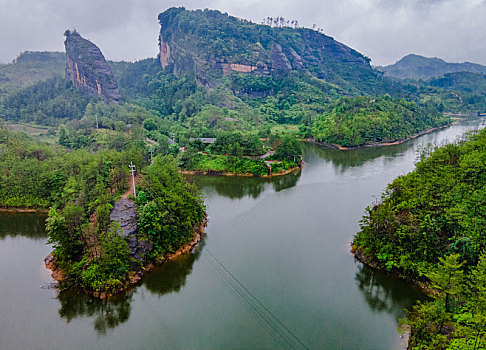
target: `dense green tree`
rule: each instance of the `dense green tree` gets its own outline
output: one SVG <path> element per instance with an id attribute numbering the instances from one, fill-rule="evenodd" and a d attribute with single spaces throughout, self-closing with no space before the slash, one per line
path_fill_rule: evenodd
<path id="1" fill-rule="evenodd" d="M 70 143 L 68 133 L 64 125 L 61 125 L 59 129 L 59 144 L 65 147 L 69 147 L 70 145 Z"/>
<path id="2" fill-rule="evenodd" d="M 445 313 L 450 311 L 451 298 L 453 301 L 459 294 L 463 292 L 464 286 L 464 274 L 462 270 L 463 263 L 458 261 L 460 255 L 458 254 L 447 255 L 445 258 L 440 257 L 438 267 L 434 270 L 426 274 L 432 284 L 432 287 L 439 292 L 439 296 L 444 298 L 445 306 Z"/>
<path id="3" fill-rule="evenodd" d="M 70 82 L 57 76 L 48 80 L 39 82 L 20 91 L 20 92 L 11 94 L 3 98 L 4 116 L 7 120 L 29 122 L 45 125 L 51 125 L 56 126 L 61 122 L 73 119 L 81 119 L 90 100 L 88 96 L 74 88 Z"/>
<path id="4" fill-rule="evenodd" d="M 294 136 L 289 134 L 284 134 L 280 139 L 280 141 L 276 148 L 276 155 L 278 159 L 291 159 L 295 160 L 295 158 L 299 158 L 302 154 L 302 147 L 300 143 Z"/>
<path id="5" fill-rule="evenodd" d="M 441 115 L 435 105 L 431 103 L 419 105 L 412 101 L 408 102 L 404 100 L 394 100 L 386 97 L 365 97 L 343 98 L 339 99 L 330 113 L 326 113 L 313 125 L 312 132 L 318 141 L 350 147 L 376 143 L 403 140 L 420 132 L 430 128 L 444 125 L 450 122 L 449 118 Z"/>
<path id="6" fill-rule="evenodd" d="M 60 261 L 69 260 L 78 258 L 82 251 L 82 243 L 80 240 L 80 232 L 75 229 L 69 228 L 66 218 L 55 209 L 51 208 L 49 212 L 49 216 L 46 222 L 46 230 L 49 236 L 48 243 L 53 245 L 56 250 L 56 258 Z"/>
<path id="7" fill-rule="evenodd" d="M 178 170 L 175 159 L 171 156 L 156 156 L 152 165 L 144 169 L 144 180 L 141 185 L 147 195 L 148 202 L 142 205 L 139 209 L 140 232 L 154 243 L 156 254 L 162 254 L 174 252 L 177 248 L 191 240 L 194 235 L 194 228 L 200 225 L 204 218 L 204 206 L 195 187 L 184 181 Z"/>
<path id="8" fill-rule="evenodd" d="M 144 128 L 149 131 L 155 130 L 157 129 L 157 125 L 154 120 L 153 118 L 149 118 L 144 120 L 143 125 Z"/>
<path id="9" fill-rule="evenodd" d="M 485 262 L 486 254 L 482 255 L 477 265 L 472 269 L 470 274 L 465 275 L 460 268 L 463 264 L 458 262 L 459 255 L 450 255 L 443 259 L 437 268 L 429 274 L 433 286 L 439 293 L 434 296 L 435 300 L 422 304 L 418 304 L 404 321 L 411 327 L 411 336 L 408 348 L 415 349 L 469 349 L 473 350 L 483 348 L 486 344 L 484 333 L 486 318 L 485 297 Z M 448 297 L 455 300 L 454 307 L 448 307 Z"/>
<path id="10" fill-rule="evenodd" d="M 486 340 L 484 338 L 486 327 L 486 253 L 483 252 L 476 267 L 472 271 L 469 286 L 469 296 L 471 305 L 472 321 L 473 327 L 475 331 L 474 349 L 478 349 L 482 342 L 486 347 Z"/>
<path id="11" fill-rule="evenodd" d="M 483 347 L 486 343 L 484 330 L 485 324 L 485 261 L 484 246 L 485 242 L 484 201 L 486 175 L 486 132 L 482 130 L 471 134 L 453 144 L 448 144 L 425 153 L 416 164 L 416 169 L 408 174 L 399 177 L 390 184 L 379 202 L 369 208 L 361 223 L 361 229 L 354 241 L 355 249 L 379 267 L 398 272 L 422 283 L 429 283 L 437 292 L 434 301 L 416 307 L 407 320 L 412 329 L 410 347 L 414 349 L 475 349 Z"/>

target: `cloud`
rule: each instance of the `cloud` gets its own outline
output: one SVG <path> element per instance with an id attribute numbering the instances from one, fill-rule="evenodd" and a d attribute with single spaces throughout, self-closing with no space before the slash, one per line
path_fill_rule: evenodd
<path id="1" fill-rule="evenodd" d="M 269 16 L 281 16 L 291 19 L 297 19 L 302 24 L 310 27 L 314 24 L 324 29 L 325 33 L 372 58 L 374 64 L 390 64 L 409 53 L 440 57 L 450 61 L 470 61 L 486 64 L 486 41 L 482 39 L 483 20 L 486 16 L 486 0 L 310 0 L 298 2 L 293 0 L 268 1 L 254 0 L 188 0 L 184 5 L 187 9 L 212 8 L 259 23 L 262 18 Z M 109 60 L 132 60 L 155 56 L 157 51 L 158 13 L 172 6 L 181 6 L 180 2 L 169 0 L 119 0 L 115 1 L 89 0 L 44 0 L 40 1 L 14 0 L 0 0 L 0 43 L 2 47 L 0 54 L 0 62 L 8 62 L 24 50 L 50 50 L 63 51 L 63 33 L 65 29 L 75 28 L 84 36 L 98 45 Z"/>

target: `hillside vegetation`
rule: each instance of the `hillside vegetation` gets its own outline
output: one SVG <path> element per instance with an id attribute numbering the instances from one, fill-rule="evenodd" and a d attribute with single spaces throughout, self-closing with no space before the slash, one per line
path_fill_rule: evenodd
<path id="1" fill-rule="evenodd" d="M 15 92 L 32 85 L 38 82 L 46 80 L 55 76 L 64 76 L 65 54 L 60 52 L 32 52 L 28 51 L 20 54 L 12 63 L 6 64 L 0 64 L 0 102 L 2 97 L 9 93 Z"/>
<path id="2" fill-rule="evenodd" d="M 225 132 L 257 133 L 261 137 L 267 137 L 276 125 L 282 125 L 281 130 L 291 130 L 302 138 L 313 137 L 327 143 L 335 143 L 347 146 L 357 146 L 404 139 L 429 128 L 442 125 L 447 121 L 440 113 L 479 112 L 486 108 L 486 103 L 480 78 L 468 92 L 464 78 L 454 77 L 454 82 L 435 81 L 405 84 L 391 81 L 372 68 L 367 57 L 326 35 L 321 32 L 293 25 L 273 27 L 254 23 L 211 10 L 188 11 L 183 8 L 171 8 L 159 15 L 160 26 L 160 56 L 135 62 L 108 62 L 122 94 L 121 103 L 104 103 L 96 96 L 87 96 L 60 77 L 50 77 L 47 73 L 41 82 L 33 75 L 29 86 L 3 93 L 0 99 L 0 115 L 3 120 L 56 127 L 63 123 L 73 128 L 86 127 L 128 131 L 133 125 L 142 126 L 147 119 L 146 136 L 155 141 L 165 143 L 168 138 L 185 147 L 189 139 L 200 137 L 216 137 Z M 60 59 L 56 53 L 51 56 L 43 53 L 44 60 L 34 60 L 42 71 Z M 91 58 L 81 52 L 81 48 L 72 47 L 81 60 L 85 57 L 88 64 Z M 23 59 L 19 59 L 9 66 L 23 65 Z M 392 96 L 390 100 L 382 98 L 387 93 Z"/>
<path id="3" fill-rule="evenodd" d="M 477 94 L 481 96 L 486 96 L 486 75 L 481 73 L 461 72 L 456 73 L 447 73 L 440 77 L 434 78 L 429 80 L 428 84 L 432 86 L 447 90 L 460 91 L 473 94 Z"/>
<path id="4" fill-rule="evenodd" d="M 450 122 L 449 118 L 443 116 L 435 105 L 430 103 L 421 106 L 413 102 L 408 102 L 404 100 L 394 100 L 388 96 L 384 97 L 368 97 L 342 98 L 336 102 L 331 112 L 323 114 L 313 126 L 312 133 L 317 141 L 330 144 L 335 144 L 348 147 L 353 147 L 400 140 L 404 140 L 424 130 L 444 125 Z"/>
<path id="5" fill-rule="evenodd" d="M 182 8 L 170 8 L 158 16 L 161 27 L 161 61 L 169 71 L 194 71 L 197 81 L 204 85 L 216 86 L 223 77 L 231 78 L 245 68 L 252 70 L 250 76 L 265 76 L 271 73 L 281 75 L 294 71 L 308 73 L 317 78 L 338 86 L 349 93 L 375 93 L 384 89 L 387 82 L 371 68 L 369 58 L 326 35 L 311 29 L 286 26 L 271 27 L 236 18 L 214 10 L 203 10 L 189 11 Z M 261 88 L 260 93 L 266 91 Z"/>
<path id="6" fill-rule="evenodd" d="M 355 236 L 354 249 L 368 261 L 385 270 L 398 272 L 404 276 L 425 282 L 429 281 L 439 293 L 435 302 L 418 306 L 409 321 L 412 326 L 412 345 L 418 348 L 437 349 L 450 348 L 477 349 L 480 344 L 486 345 L 485 333 L 486 309 L 486 253 L 486 211 L 486 130 L 468 136 L 465 140 L 434 149 L 431 153 L 425 152 L 413 171 L 396 179 L 390 184 L 379 202 L 368 208 L 361 224 L 361 231 Z"/>
<path id="7" fill-rule="evenodd" d="M 54 248 L 52 264 L 62 271 L 61 287 L 66 288 L 73 285 L 79 286 L 92 293 L 115 293 L 124 289 L 134 274 L 139 274 L 147 264 L 165 259 L 166 255 L 174 252 L 193 239 L 196 233 L 194 229 L 201 225 L 204 219 L 204 206 L 197 190 L 182 179 L 175 159 L 171 156 L 155 158 L 153 164 L 149 164 L 142 133 L 133 131 L 131 135 L 91 135 L 90 142 L 74 149 L 70 142 L 67 149 L 61 145 L 46 144 L 21 133 L 12 133 L 0 124 L 0 208 L 18 208 L 49 209 L 47 228 L 49 239 Z M 135 241 L 136 252 L 128 243 L 129 239 L 118 234 L 119 224 L 111 216 L 115 203 L 128 189 L 129 178 L 127 160 L 133 162 L 139 171 L 138 196 L 134 202 L 138 213 L 139 229 Z M 86 135 L 75 135 L 65 134 L 64 140 L 74 137 L 87 139 Z M 115 139 L 115 143 L 109 143 L 104 136 Z M 142 250 L 138 241 L 145 242 Z"/>

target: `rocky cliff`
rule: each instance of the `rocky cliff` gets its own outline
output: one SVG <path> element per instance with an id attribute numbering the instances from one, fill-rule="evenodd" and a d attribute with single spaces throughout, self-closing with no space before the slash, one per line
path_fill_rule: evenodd
<path id="1" fill-rule="evenodd" d="M 89 94 L 101 97 L 103 100 L 111 102 L 118 102 L 121 98 L 117 83 L 113 75 L 112 71 L 99 48 L 91 42 L 83 38 L 75 31 L 67 30 L 65 33 L 66 39 L 64 43 L 66 52 L 66 78 L 71 80 L 75 87 L 88 93 Z"/>
<path id="2" fill-rule="evenodd" d="M 328 36 L 309 28 L 273 27 L 257 24 L 230 16 L 214 10 L 203 10 L 189 11 L 182 8 L 170 8 L 158 16 L 161 27 L 159 38 L 160 51 L 159 56 L 161 67 L 177 74 L 184 72 L 194 75 L 199 85 L 213 87 L 219 85 L 224 76 L 228 77 L 235 73 L 244 73 L 258 76 L 271 75 L 281 76 L 294 71 L 312 76 L 330 83 L 347 87 L 351 90 L 358 85 L 362 87 L 361 81 L 380 80 L 381 76 L 373 70 L 367 57 Z M 354 83 L 354 76 L 359 79 Z"/>

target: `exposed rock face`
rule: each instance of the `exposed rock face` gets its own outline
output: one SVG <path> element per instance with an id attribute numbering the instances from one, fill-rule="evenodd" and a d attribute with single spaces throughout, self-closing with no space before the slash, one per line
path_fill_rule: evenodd
<path id="1" fill-rule="evenodd" d="M 170 48 L 169 44 L 163 41 L 162 35 L 160 35 L 159 38 L 160 55 L 159 56 L 160 62 L 163 69 L 168 65 L 170 54 Z"/>
<path id="2" fill-rule="evenodd" d="M 245 73 L 249 73 L 259 68 L 256 67 L 256 66 L 237 64 L 221 63 L 221 68 L 223 69 L 223 73 L 226 75 L 230 75 L 231 71 L 241 72 Z"/>
<path id="3" fill-rule="evenodd" d="M 248 74 L 260 76 L 272 74 L 283 75 L 296 71 L 311 75 L 337 85 L 349 80 L 350 72 L 366 81 L 382 79 L 371 67 L 369 59 L 358 52 L 326 35 L 307 28 L 273 27 L 253 23 L 213 10 L 203 10 L 189 11 L 183 8 L 170 8 L 158 16 L 161 27 L 159 38 L 159 59 L 162 67 L 176 74 L 187 74 L 195 77 L 197 84 L 208 87 L 215 87 L 222 84 L 224 76 L 230 77 L 235 74 Z M 359 82 L 347 82 L 352 85 L 359 85 Z"/>
<path id="4" fill-rule="evenodd" d="M 304 68 L 304 64 L 302 59 L 293 48 L 290 47 L 289 50 L 289 57 L 292 63 L 292 67 L 293 69 L 300 70 Z"/>
<path id="5" fill-rule="evenodd" d="M 276 72 L 278 74 L 283 74 L 287 73 L 292 70 L 292 66 L 282 50 L 282 47 L 277 43 L 276 42 L 270 51 L 270 56 L 272 68 L 272 71 Z"/>
<path id="6" fill-rule="evenodd" d="M 89 94 L 98 96 L 106 101 L 113 102 L 118 102 L 121 98 L 117 83 L 109 66 L 99 48 L 91 42 L 83 38 L 75 31 L 71 31 L 67 30 L 65 33 L 66 39 L 64 43 L 66 52 L 66 78 L 71 80 L 75 87 L 88 93 Z"/>
<path id="7" fill-rule="evenodd" d="M 136 260 L 142 260 L 146 253 L 148 253 L 153 247 L 153 245 L 138 238 L 138 232 L 136 212 L 136 207 L 134 202 L 126 198 L 122 198 L 116 202 L 110 214 L 111 221 L 116 221 L 120 226 L 117 234 L 127 240 L 130 250 L 130 255 Z"/>
<path id="8" fill-rule="evenodd" d="M 136 210 L 135 204 L 133 201 L 126 198 L 122 198 L 116 202 L 111 212 L 110 217 L 111 221 L 117 221 L 120 227 L 117 234 L 125 238 L 136 233 L 137 229 Z"/>

